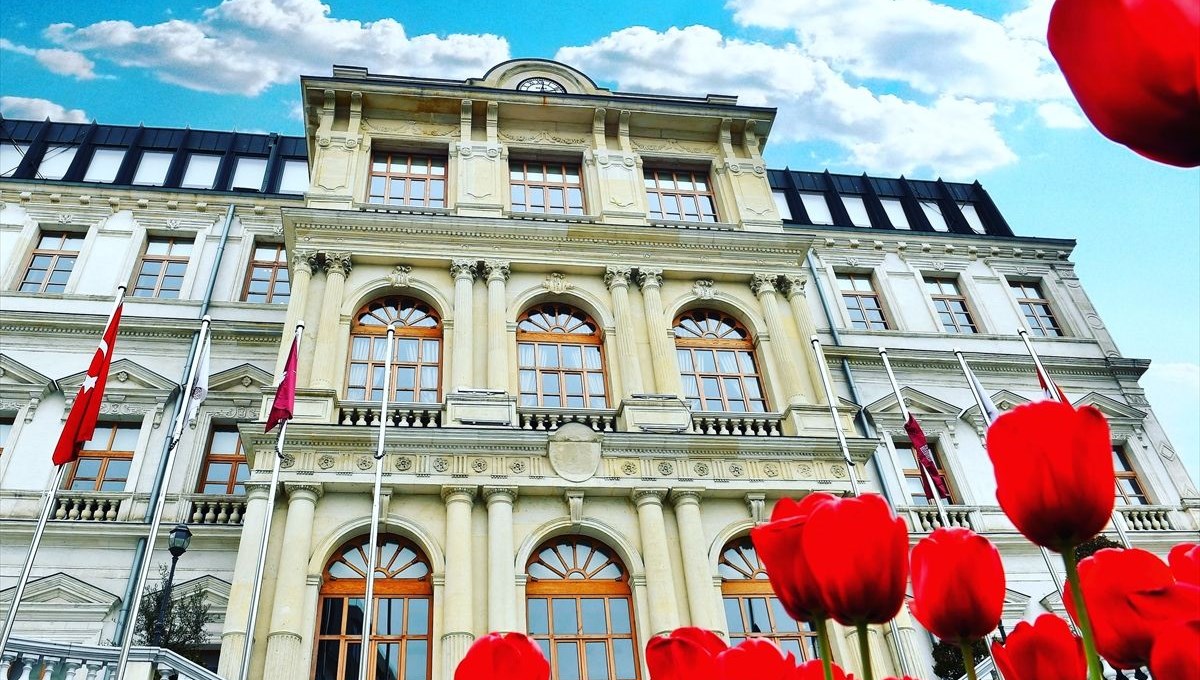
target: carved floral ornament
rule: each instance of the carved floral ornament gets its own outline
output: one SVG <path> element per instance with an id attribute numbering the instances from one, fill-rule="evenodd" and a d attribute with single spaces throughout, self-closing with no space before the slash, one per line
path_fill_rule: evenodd
<path id="1" fill-rule="evenodd" d="M 561 294 L 568 290 L 574 288 L 574 285 L 566 279 L 565 275 L 559 272 L 551 272 L 542 282 L 542 287 L 548 291 L 557 294 Z M 606 282 L 608 276 L 606 273 Z"/>

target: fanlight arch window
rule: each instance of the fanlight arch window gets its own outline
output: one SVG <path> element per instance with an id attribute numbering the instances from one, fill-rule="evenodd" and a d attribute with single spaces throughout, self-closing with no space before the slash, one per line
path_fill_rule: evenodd
<path id="1" fill-rule="evenodd" d="M 748 637 L 764 637 L 775 641 L 781 648 L 792 653 L 799 660 L 809 660 L 817 658 L 818 647 L 816 633 L 809 624 L 797 622 L 788 616 L 780 601 L 774 594 L 769 581 L 750 538 L 746 536 L 729 541 L 723 548 L 718 563 L 718 573 L 722 580 L 721 589 L 724 609 L 731 647 Z"/>
<path id="2" fill-rule="evenodd" d="M 560 536 L 547 541 L 534 552 L 527 564 L 526 602 L 528 631 L 550 661 L 553 680 L 636 680 L 640 677 L 639 664 L 636 654 L 631 592 L 628 573 L 611 548 L 596 540 L 581 536 Z"/>
<path id="3" fill-rule="evenodd" d="M 674 326 L 678 363 L 683 383 L 684 396 L 693 410 L 700 411 L 748 412 L 765 412 L 767 404 L 750 334 L 743 325 L 731 317 L 714 310 L 699 309 L 683 313 L 676 320 Z"/>
<path id="4" fill-rule="evenodd" d="M 588 408 L 607 408 L 605 365 L 602 350 L 602 336 L 598 324 L 582 311 L 565 304 L 549 303 L 531 308 L 522 315 L 517 325 L 519 380 L 521 405 L 529 406 Z"/>
<path id="5" fill-rule="evenodd" d="M 392 392 L 388 401 L 435 403 L 440 402 L 441 372 L 441 356 L 443 329 L 439 315 L 426 303 L 408 296 L 390 296 L 372 301 L 358 311 L 352 324 L 346 396 L 348 400 L 380 401 L 383 390 L 388 325 L 394 325 L 396 332 L 392 361 Z"/>
<path id="6" fill-rule="evenodd" d="M 369 657 L 368 677 L 392 680 L 428 680 L 431 676 L 432 581 L 429 561 L 419 547 L 402 536 L 384 534 L 379 537 L 373 595 L 375 620 L 371 641 L 373 653 Z M 349 542 L 340 548 L 326 566 L 320 599 L 317 627 L 314 680 L 357 680 L 359 671 L 367 565 L 368 536 L 363 536 Z"/>

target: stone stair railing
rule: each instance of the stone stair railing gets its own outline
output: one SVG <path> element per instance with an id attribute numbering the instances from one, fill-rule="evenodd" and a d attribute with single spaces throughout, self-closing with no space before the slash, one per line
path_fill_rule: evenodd
<path id="1" fill-rule="evenodd" d="M 0 657 L 0 680 L 115 680 L 120 648 L 68 643 L 56 643 L 12 637 Z M 219 676 L 170 651 L 154 647 L 133 647 L 130 651 L 129 662 L 122 680 L 222 680 Z"/>

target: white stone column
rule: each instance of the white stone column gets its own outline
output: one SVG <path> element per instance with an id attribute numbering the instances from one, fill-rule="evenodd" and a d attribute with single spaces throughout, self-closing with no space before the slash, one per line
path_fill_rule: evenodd
<path id="1" fill-rule="evenodd" d="M 676 488 L 670 492 L 674 504 L 680 544 L 691 625 L 708 629 L 722 628 L 715 619 L 715 608 L 718 603 L 713 598 L 713 574 L 708 563 L 705 537 L 701 520 L 700 501 L 702 490 L 698 488 Z"/>
<path id="2" fill-rule="evenodd" d="M 779 311 L 775 274 L 753 274 L 751 282 L 751 289 L 759 299 L 767 329 L 771 339 L 769 343 L 780 374 L 782 391 L 789 404 L 800 404 L 809 403 L 797 369 L 801 359 L 790 354 L 785 347 L 787 337 L 784 332 Z"/>
<path id="3" fill-rule="evenodd" d="M 315 506 L 322 493 L 322 485 L 314 483 L 286 483 L 285 488 L 289 499 L 280 557 L 275 569 L 276 583 L 267 644 L 264 678 L 268 680 L 292 680 L 308 675 L 309 669 L 302 662 L 307 655 L 304 646 L 305 635 L 304 606 L 307 571 Z"/>
<path id="4" fill-rule="evenodd" d="M 639 488 L 632 491 L 632 498 L 637 508 L 646 576 L 647 602 L 643 604 L 649 612 L 650 635 L 655 635 L 679 628 L 678 606 L 675 595 L 662 503 L 667 491 L 661 488 Z"/>
<path id="5" fill-rule="evenodd" d="M 454 280 L 454 320 L 451 389 L 456 390 L 473 386 L 473 287 L 475 276 L 475 261 L 467 259 L 454 259 L 451 263 L 450 271 Z"/>
<path id="6" fill-rule="evenodd" d="M 616 324 L 616 339 L 618 351 L 618 361 L 624 398 L 644 392 L 636 344 L 634 338 L 634 328 L 628 295 L 630 276 L 630 268 L 609 266 L 606 270 L 604 280 L 610 291 Z"/>
<path id="7" fill-rule="evenodd" d="M 662 269 L 639 268 L 638 281 L 642 291 L 646 322 L 648 329 L 656 392 L 663 394 L 682 395 L 682 381 L 680 377 L 674 344 L 667 332 L 670 320 L 666 319 L 661 297 Z"/>
<path id="8" fill-rule="evenodd" d="M 335 377 L 343 368 L 337 358 L 340 345 L 339 339 L 340 309 L 343 299 L 345 280 L 352 267 L 350 253 L 325 253 L 326 283 L 320 315 L 312 371 L 312 387 L 323 389 L 332 389 L 335 383 Z"/>
<path id="9" fill-rule="evenodd" d="M 482 491 L 487 504 L 488 525 L 488 632 L 505 632 L 518 630 L 516 618 L 515 556 L 513 534 L 513 507 L 517 494 L 517 486 L 485 486 Z"/>
<path id="10" fill-rule="evenodd" d="M 277 379 L 281 376 L 291 345 L 291 340 L 294 336 L 296 326 L 304 317 L 310 296 L 311 281 L 316 261 L 316 253 L 311 250 L 296 250 L 287 254 L 290 265 L 291 286 L 289 301 L 283 328 L 283 333 L 274 373 Z"/>
<path id="11" fill-rule="evenodd" d="M 510 384 L 508 361 L 508 348 L 506 344 L 506 297 L 505 284 L 509 276 L 509 262 L 497 260 L 486 260 L 483 269 L 487 282 L 487 310 L 488 388 L 494 390 L 508 391 Z"/>
<path id="12" fill-rule="evenodd" d="M 807 275 L 790 275 L 784 277 L 786 293 L 799 336 L 801 346 L 798 350 L 804 359 L 797 367 L 802 377 L 806 381 L 805 386 L 810 390 L 811 402 L 819 404 L 825 402 L 824 394 L 817 359 L 810 340 L 816 331 L 806 297 Z"/>
<path id="13" fill-rule="evenodd" d="M 447 680 L 453 680 L 454 672 L 474 638 L 473 612 L 471 515 L 476 488 L 472 486 L 443 486 L 442 497 L 446 506 L 445 572 L 444 603 L 442 607 L 444 622 L 441 644 L 443 677 Z"/>
<path id="14" fill-rule="evenodd" d="M 242 526 L 222 632 L 218 672 L 223 678 L 232 678 L 238 675 L 247 634 L 245 627 L 248 622 L 251 600 L 257 569 L 258 550 L 266 536 L 265 518 L 270 483 L 249 482 L 245 485 L 247 494 L 246 506 L 242 521 Z M 263 623 L 266 616 L 260 616 L 257 623 Z"/>

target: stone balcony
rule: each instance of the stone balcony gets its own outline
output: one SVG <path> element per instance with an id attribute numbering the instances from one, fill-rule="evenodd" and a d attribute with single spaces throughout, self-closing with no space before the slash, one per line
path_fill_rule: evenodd
<path id="1" fill-rule="evenodd" d="M 75 644 L 63 644 L 12 637 L 0 658 L 0 679 L 11 680 L 51 679 L 56 680 L 115 680 L 120 648 Z M 121 680 L 222 680 L 219 676 L 170 651 L 154 647 L 133 647 L 130 652 L 129 663 Z"/>
<path id="2" fill-rule="evenodd" d="M 1117 506 L 1113 521 L 1121 522 L 1121 528 L 1132 536 L 1162 535 L 1200 531 L 1200 525 L 1194 516 L 1179 508 L 1162 505 L 1138 505 L 1134 506 Z M 1009 533 L 1017 531 L 998 506 L 943 505 L 950 526 L 966 528 L 981 533 Z M 897 506 L 897 513 L 907 520 L 911 534 L 926 534 L 945 525 L 937 509 L 931 505 L 927 506 Z M 1111 521 L 1105 531 L 1117 531 Z"/>

